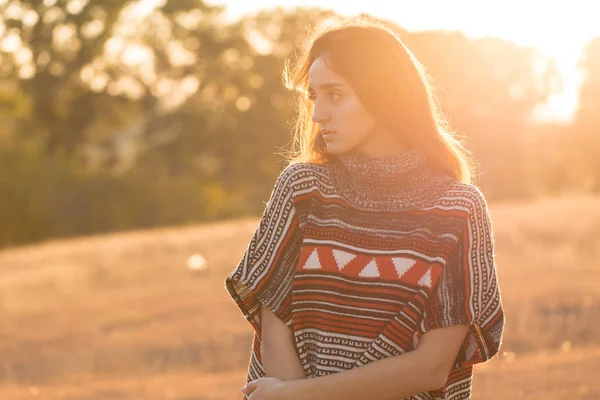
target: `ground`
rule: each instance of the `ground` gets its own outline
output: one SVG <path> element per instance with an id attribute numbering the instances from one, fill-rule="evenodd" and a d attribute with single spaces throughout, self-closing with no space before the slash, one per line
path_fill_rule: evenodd
<path id="1" fill-rule="evenodd" d="M 158 399 L 195 400 L 239 399 L 239 391 L 244 382 L 251 340 L 251 329 L 225 291 L 224 278 L 238 263 L 258 220 L 246 219 L 186 227 L 114 234 L 49 242 L 0 251 L 0 399 L 88 400 L 113 399 L 123 400 Z M 510 399 L 579 400 L 600 398 L 600 284 L 600 197 L 570 195 L 557 198 L 490 204 L 495 236 L 498 272 L 506 315 L 506 327 L 501 352 L 489 362 L 476 366 L 473 399 L 505 400 Z M 203 254 L 207 263 L 206 270 L 191 270 L 186 263 L 192 254 Z"/>

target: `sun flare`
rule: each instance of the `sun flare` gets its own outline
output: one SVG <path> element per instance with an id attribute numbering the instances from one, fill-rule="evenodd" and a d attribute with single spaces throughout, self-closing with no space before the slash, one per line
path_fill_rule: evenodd
<path id="1" fill-rule="evenodd" d="M 251 13 L 261 9 L 279 6 L 290 8 L 299 6 L 332 9 L 341 15 L 350 16 L 365 12 L 374 16 L 393 20 L 407 30 L 416 31 L 432 29 L 459 30 L 471 37 L 494 36 L 512 41 L 518 45 L 536 47 L 548 57 L 554 59 L 562 80 L 562 90 L 552 95 L 548 102 L 536 112 L 535 118 L 546 121 L 568 122 L 573 118 L 577 105 L 577 93 L 581 78 L 577 63 L 587 42 L 595 36 L 600 36 L 600 25 L 595 20 L 595 16 L 600 15 L 600 3 L 583 0 L 559 1 L 551 2 L 536 0 L 521 1 L 517 0 L 506 0 L 502 2 L 495 0 L 457 0 L 450 2 L 441 0 L 403 1 L 392 2 L 384 1 L 362 1 L 306 0 L 302 2 L 295 0 L 259 0 L 252 2 L 237 0 L 212 0 L 214 4 L 226 5 L 228 18 L 235 19 L 246 13 Z"/>

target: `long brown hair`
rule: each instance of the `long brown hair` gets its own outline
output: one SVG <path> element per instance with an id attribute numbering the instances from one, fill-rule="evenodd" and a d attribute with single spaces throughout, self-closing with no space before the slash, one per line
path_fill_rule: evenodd
<path id="1" fill-rule="evenodd" d="M 294 129 L 294 149 L 290 159 L 291 163 L 300 161 L 322 163 L 326 160 L 326 151 L 317 126 L 312 120 L 312 104 L 307 97 L 308 83 L 308 72 L 315 59 L 322 55 L 326 56 L 329 67 L 348 81 L 365 107 L 379 121 L 398 133 L 406 144 L 424 152 L 433 167 L 461 182 L 471 183 L 472 157 L 449 127 L 434 92 L 432 81 L 422 65 L 394 32 L 382 23 L 370 18 L 361 17 L 342 20 L 315 33 L 304 51 L 292 66 L 288 59 L 283 74 L 285 87 L 298 93 L 298 113 Z"/>

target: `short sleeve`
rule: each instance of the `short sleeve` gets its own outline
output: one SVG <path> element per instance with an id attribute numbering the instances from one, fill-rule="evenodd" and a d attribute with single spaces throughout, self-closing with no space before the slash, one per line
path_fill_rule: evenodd
<path id="1" fill-rule="evenodd" d="M 294 199 L 294 189 L 302 172 L 296 165 L 290 165 L 280 174 L 276 182 L 259 223 L 238 265 L 227 277 L 225 283 L 226 288 L 246 319 L 251 323 L 256 332 L 260 337 L 260 304 L 265 305 L 280 319 L 289 326 L 291 325 L 291 289 L 302 236 L 300 226 L 301 216 Z"/>
<path id="2" fill-rule="evenodd" d="M 444 268 L 428 302 L 421 328 L 423 333 L 432 329 L 460 324 L 469 324 L 469 330 L 455 362 L 455 367 L 460 369 L 489 360 L 499 351 L 504 327 L 504 314 L 497 273 L 492 224 L 485 198 L 477 187 L 468 185 L 461 197 L 462 209 L 465 213 L 461 236 L 458 241 L 458 248 L 448 264 Z"/>

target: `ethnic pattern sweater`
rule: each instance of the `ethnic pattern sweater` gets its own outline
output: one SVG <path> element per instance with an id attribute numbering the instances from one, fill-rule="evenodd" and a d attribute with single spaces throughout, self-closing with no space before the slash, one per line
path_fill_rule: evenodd
<path id="1" fill-rule="evenodd" d="M 431 329 L 467 323 L 470 327 L 444 386 L 434 391 L 415 394 L 407 399 L 459 400 L 470 399 L 474 364 L 488 360 L 499 351 L 504 325 L 504 315 L 496 270 L 492 227 L 486 200 L 476 186 L 459 182 L 432 169 L 422 151 L 412 150 L 398 156 L 374 157 L 347 153 L 339 156 L 329 156 L 325 164 L 299 163 L 288 165 L 279 176 L 258 226 L 239 264 L 226 278 L 226 289 L 254 330 L 247 381 L 265 377 L 260 354 L 260 303 L 266 306 L 289 327 L 295 339 L 296 349 L 307 379 L 348 370 L 381 359 L 409 352 L 418 346 L 420 336 Z"/>

